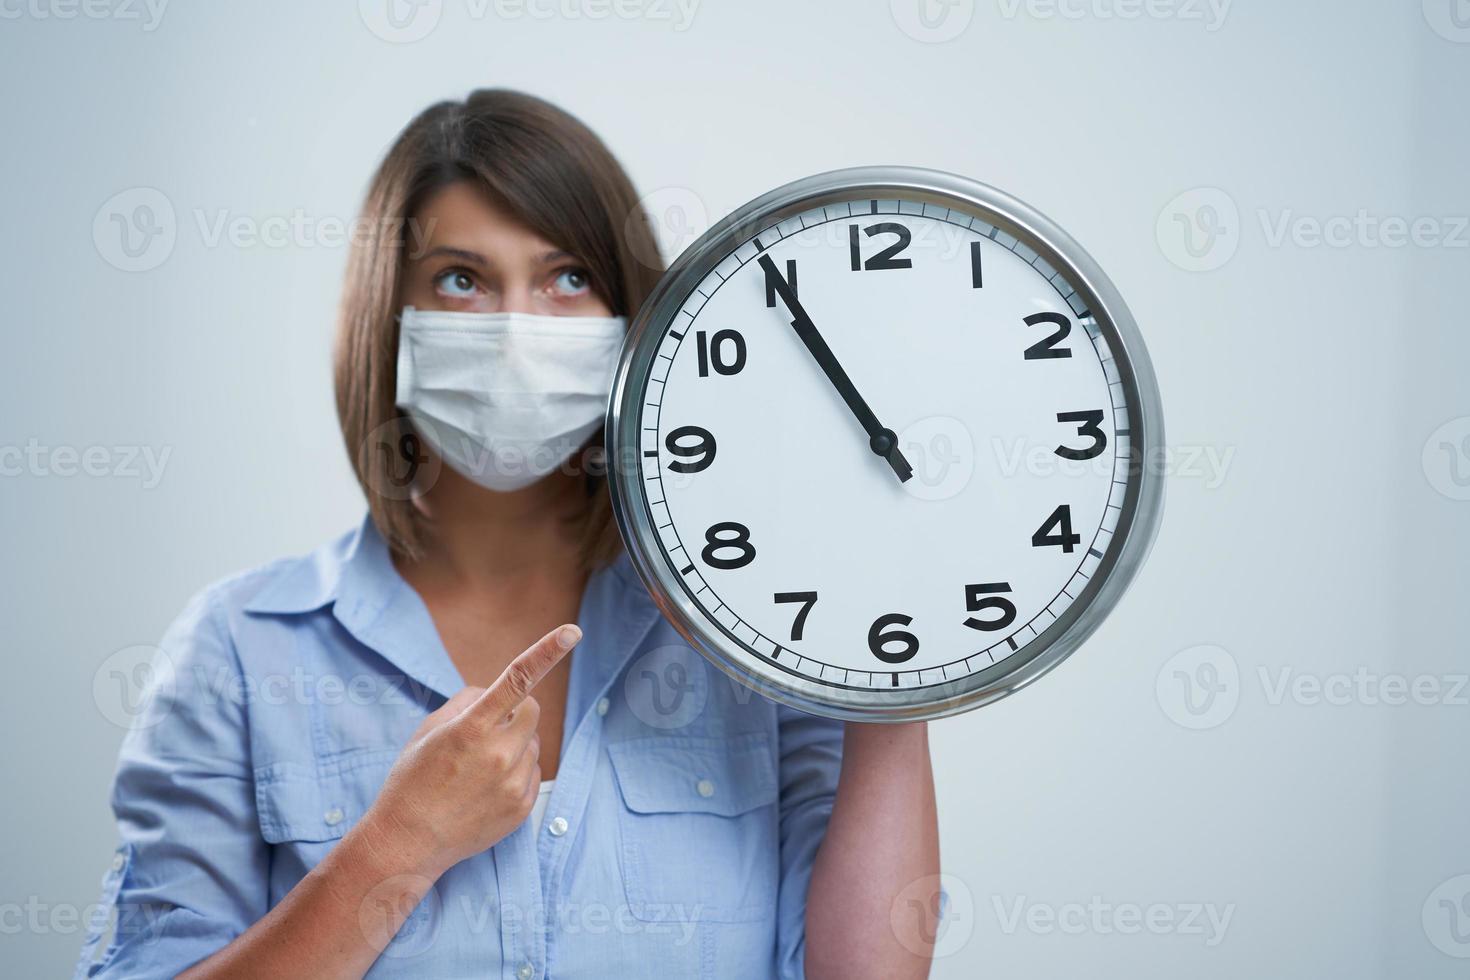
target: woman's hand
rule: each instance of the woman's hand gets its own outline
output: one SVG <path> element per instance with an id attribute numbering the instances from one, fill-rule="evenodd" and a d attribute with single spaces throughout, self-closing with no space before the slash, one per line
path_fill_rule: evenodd
<path id="1" fill-rule="evenodd" d="M 575 625 L 564 625 L 547 634 L 515 659 L 489 688 L 466 687 L 423 720 L 392 768 L 377 799 L 362 821 L 380 844 L 406 854 L 422 874 L 434 879 L 459 861 L 486 850 L 516 829 L 528 816 L 537 797 L 541 776 L 537 730 L 540 707 L 529 692 L 579 641 L 582 633 Z"/>
<path id="2" fill-rule="evenodd" d="M 582 638 L 578 627 L 567 625 L 557 628 L 517 657 L 488 689 L 465 688 L 424 720 L 396 761 L 376 802 L 352 830 L 266 915 L 228 945 L 184 974 L 188 979 L 219 977 L 362 977 L 442 873 L 458 861 L 489 848 L 520 825 L 532 808 L 541 781 L 536 727 L 539 708 L 529 692 Z"/>

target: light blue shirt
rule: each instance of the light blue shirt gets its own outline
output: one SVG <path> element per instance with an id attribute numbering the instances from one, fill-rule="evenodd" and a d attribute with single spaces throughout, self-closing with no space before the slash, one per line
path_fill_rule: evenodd
<path id="1" fill-rule="evenodd" d="M 627 978 L 803 976 L 805 906 L 812 865 L 833 805 L 841 753 L 841 724 L 776 706 L 710 668 L 663 619 L 624 555 L 591 576 L 576 619 L 586 635 L 573 655 L 559 768 L 539 833 L 528 822 L 488 850 L 451 868 L 416 909 L 368 975 L 376 977 Z M 358 530 L 304 558 L 284 560 L 217 584 L 198 595 L 168 632 L 155 663 L 151 699 L 122 748 L 112 799 L 121 843 L 103 880 L 103 899 L 82 953 L 78 976 L 170 977 L 225 946 L 281 900 L 370 807 L 399 752 L 422 718 L 464 685 L 420 599 L 395 571 L 382 538 L 367 520 Z M 115 921 L 112 938 L 102 944 L 110 912 Z"/>

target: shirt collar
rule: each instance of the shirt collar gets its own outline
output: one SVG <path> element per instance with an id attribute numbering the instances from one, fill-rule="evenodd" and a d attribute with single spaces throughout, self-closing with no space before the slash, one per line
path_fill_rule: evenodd
<path id="1" fill-rule="evenodd" d="M 405 582 L 394 567 L 388 547 L 368 516 L 348 535 L 287 567 L 245 606 L 246 612 L 283 615 L 310 613 L 329 605 L 336 620 L 359 642 L 375 651 L 412 681 L 447 698 L 463 686 L 463 681 L 444 648 L 427 610 L 417 593 Z"/>
<path id="2" fill-rule="evenodd" d="M 291 562 L 245 605 L 246 612 L 281 615 L 305 614 L 331 605 L 334 616 L 352 636 L 381 655 L 410 678 L 447 698 L 464 686 L 419 595 L 400 577 L 385 543 L 368 515 L 356 529 L 307 557 Z M 621 551 L 615 559 L 591 575 L 579 606 L 578 621 L 587 635 L 573 656 L 573 698 L 581 702 L 596 696 L 614 679 L 660 615 L 625 552 Z M 579 713 L 587 705 L 575 704 L 568 708 Z"/>
<path id="3" fill-rule="evenodd" d="M 245 612 L 287 615 L 311 612 L 331 603 L 337 598 L 344 570 L 350 564 L 363 561 L 368 557 L 363 550 L 365 538 L 377 535 L 368 518 L 356 528 L 307 556 L 287 560 L 277 565 L 277 572 L 244 606 Z"/>
<path id="4" fill-rule="evenodd" d="M 579 612 L 579 624 L 584 627 L 584 638 L 573 653 L 571 685 L 568 696 L 567 717 L 569 726 L 592 707 L 621 673 L 659 618 L 659 610 L 639 578 L 626 552 L 621 550 L 616 558 L 593 574 L 586 587 Z"/>

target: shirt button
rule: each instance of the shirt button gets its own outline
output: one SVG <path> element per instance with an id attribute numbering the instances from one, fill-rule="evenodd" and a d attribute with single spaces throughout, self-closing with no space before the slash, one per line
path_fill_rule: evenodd
<path id="1" fill-rule="evenodd" d="M 568 828 L 568 823 L 565 818 L 558 816 L 551 821 L 549 825 L 549 833 L 555 837 L 559 837 L 565 834 Z"/>
<path id="2" fill-rule="evenodd" d="M 339 807 L 333 807 L 324 813 L 324 821 L 330 826 L 334 826 L 340 823 L 344 818 L 344 811 Z"/>
<path id="3" fill-rule="evenodd" d="M 604 697 L 599 699 L 596 705 L 596 711 L 599 716 L 606 716 L 610 707 L 610 702 L 608 698 Z"/>
<path id="4" fill-rule="evenodd" d="M 703 779 L 697 783 L 696 788 L 699 795 L 704 798 L 709 798 L 713 796 L 715 791 L 715 787 L 711 780 Z"/>
<path id="5" fill-rule="evenodd" d="M 125 859 L 123 853 L 118 853 L 114 855 L 111 864 L 111 870 L 116 871 L 121 870 L 125 863 Z"/>
<path id="6" fill-rule="evenodd" d="M 517 975 L 520 980 L 530 980 L 534 975 L 535 971 L 533 965 L 529 963 L 525 963 L 518 968 Z"/>

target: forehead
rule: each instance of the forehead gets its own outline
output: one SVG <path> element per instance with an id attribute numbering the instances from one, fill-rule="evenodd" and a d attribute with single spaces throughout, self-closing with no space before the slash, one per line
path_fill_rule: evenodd
<path id="1" fill-rule="evenodd" d="M 504 260 L 516 257 L 540 258 L 558 249 L 512 215 L 485 190 L 469 181 L 457 181 L 431 194 L 413 216 L 426 248 L 447 247 L 477 252 L 489 258 Z"/>

